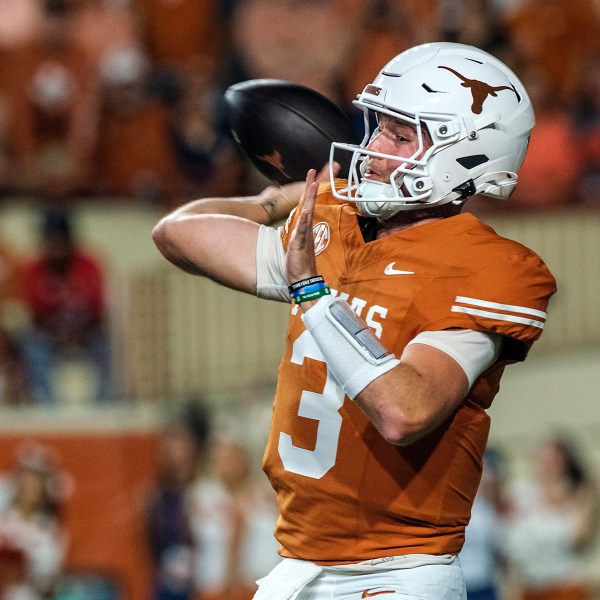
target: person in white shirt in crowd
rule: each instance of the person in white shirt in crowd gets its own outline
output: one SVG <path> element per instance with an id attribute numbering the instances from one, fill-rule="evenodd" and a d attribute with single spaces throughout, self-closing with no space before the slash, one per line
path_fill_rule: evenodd
<path id="1" fill-rule="evenodd" d="M 229 431 L 220 431 L 214 438 L 209 449 L 208 471 L 191 489 L 190 500 L 191 524 L 197 552 L 196 569 L 196 587 L 200 600 L 251 600 L 256 590 L 255 581 L 279 562 L 278 547 L 273 531 L 277 517 L 277 509 L 273 492 L 263 480 L 254 477 L 252 466 L 252 454 L 244 438 Z"/>

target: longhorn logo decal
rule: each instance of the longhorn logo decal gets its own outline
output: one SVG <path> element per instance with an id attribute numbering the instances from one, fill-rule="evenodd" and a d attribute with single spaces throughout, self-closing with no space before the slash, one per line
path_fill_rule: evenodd
<path id="1" fill-rule="evenodd" d="M 473 98 L 471 109 L 474 114 L 480 114 L 483 108 L 483 104 L 489 96 L 497 97 L 497 92 L 505 90 L 513 91 L 518 99 L 518 94 L 513 86 L 502 86 L 494 87 L 484 82 L 468 78 L 451 68 L 446 66 L 438 66 L 438 68 L 448 70 L 462 81 L 462 87 L 469 88 Z"/>
<path id="2" fill-rule="evenodd" d="M 259 156 L 257 154 L 256 158 L 269 164 L 282 173 L 287 179 L 292 179 L 285 171 L 285 166 L 283 165 L 282 158 L 281 154 L 275 149 L 271 154 L 267 155 Z"/>

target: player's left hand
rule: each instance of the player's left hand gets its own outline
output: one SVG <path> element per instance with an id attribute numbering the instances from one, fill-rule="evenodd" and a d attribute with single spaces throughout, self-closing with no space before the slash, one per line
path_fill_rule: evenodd
<path id="1" fill-rule="evenodd" d="M 317 275 L 314 250 L 313 229 L 313 217 L 315 202 L 319 185 L 315 169 L 310 169 L 307 175 L 305 185 L 304 194 L 298 206 L 299 215 L 288 245 L 286 257 L 286 276 L 289 284 Z"/>

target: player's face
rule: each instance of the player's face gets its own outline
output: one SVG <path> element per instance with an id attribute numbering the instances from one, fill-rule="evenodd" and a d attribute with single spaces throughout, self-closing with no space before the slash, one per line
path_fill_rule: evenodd
<path id="1" fill-rule="evenodd" d="M 419 151 L 419 141 L 416 126 L 384 114 L 380 114 L 378 118 L 378 126 L 366 149 L 383 154 L 393 155 L 403 158 L 420 158 L 420 156 L 413 156 Z M 364 179 L 387 182 L 392 174 L 403 161 L 372 156 L 368 158 Z M 422 155 L 432 144 L 431 138 L 423 126 L 423 150 L 418 154 Z"/>

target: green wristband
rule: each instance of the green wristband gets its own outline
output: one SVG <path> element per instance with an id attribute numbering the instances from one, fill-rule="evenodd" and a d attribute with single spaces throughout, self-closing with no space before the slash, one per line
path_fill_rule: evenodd
<path id="1" fill-rule="evenodd" d="M 323 289 L 319 289 L 305 294 L 300 294 L 294 297 L 295 304 L 299 304 L 303 302 L 316 299 L 323 296 L 328 295 L 331 293 L 328 287 L 324 287 Z"/>

